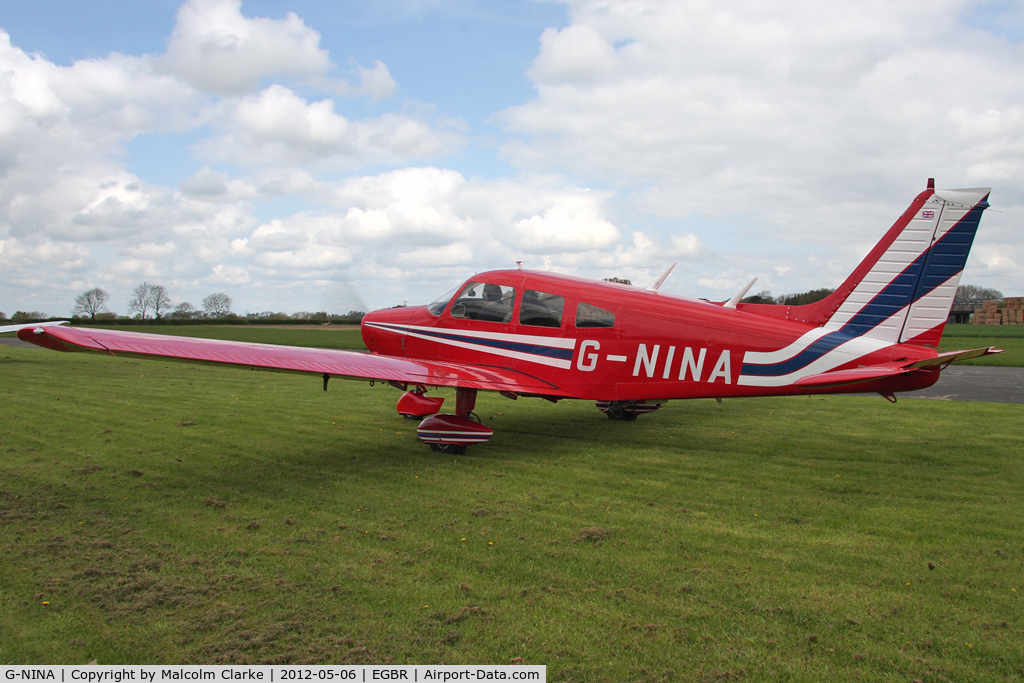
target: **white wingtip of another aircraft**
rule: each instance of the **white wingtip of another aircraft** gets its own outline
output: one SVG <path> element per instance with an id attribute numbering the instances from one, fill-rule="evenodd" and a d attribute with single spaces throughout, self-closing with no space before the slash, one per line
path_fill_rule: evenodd
<path id="1" fill-rule="evenodd" d="M 16 332 L 22 329 L 29 328 L 33 328 L 58 325 L 63 325 L 68 324 L 69 321 L 48 321 L 48 322 L 20 324 L 4 326 L 0 326 L 0 334 L 5 333 Z"/>

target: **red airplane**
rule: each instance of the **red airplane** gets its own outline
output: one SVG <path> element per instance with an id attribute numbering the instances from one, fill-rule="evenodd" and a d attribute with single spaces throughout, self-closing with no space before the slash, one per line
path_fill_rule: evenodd
<path id="1" fill-rule="evenodd" d="M 725 303 L 696 300 L 658 292 L 668 272 L 650 289 L 523 269 L 479 273 L 428 305 L 375 311 L 362 318 L 361 332 L 370 353 L 258 344 L 56 326 L 19 329 L 19 338 L 54 350 L 91 352 L 141 358 L 159 357 L 321 375 L 325 391 L 330 377 L 386 381 L 404 391 L 396 407 L 403 416 L 422 419 L 417 436 L 434 450 L 463 453 L 468 445 L 486 442 L 494 432 L 472 414 L 479 390 L 496 391 L 509 398 L 538 397 L 553 401 L 568 398 L 591 400 L 611 419 L 630 420 L 677 399 L 877 392 L 893 402 L 895 393 L 931 387 L 949 362 L 1000 352 L 993 348 L 937 353 L 938 346 L 990 189 L 935 190 L 931 181 L 835 293 L 810 305 L 790 306 L 739 303 L 749 286 Z M 455 414 L 438 414 L 445 399 L 426 395 L 427 387 L 456 387 Z"/>

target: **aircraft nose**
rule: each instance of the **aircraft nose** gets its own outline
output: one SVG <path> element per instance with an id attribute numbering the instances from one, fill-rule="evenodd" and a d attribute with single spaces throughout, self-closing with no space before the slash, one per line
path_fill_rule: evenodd
<path id="1" fill-rule="evenodd" d="M 417 312 L 421 307 L 400 307 L 388 309 L 382 309 L 368 313 L 361 320 L 361 332 L 364 343 L 371 352 L 387 355 L 404 355 L 406 330 L 407 326 L 413 322 Z"/>

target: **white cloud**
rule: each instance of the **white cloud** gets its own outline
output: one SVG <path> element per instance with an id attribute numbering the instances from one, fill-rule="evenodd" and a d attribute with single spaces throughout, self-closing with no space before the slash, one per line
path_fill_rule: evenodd
<path id="1" fill-rule="evenodd" d="M 561 30 L 550 28 L 545 30 L 541 37 L 540 53 L 527 73 L 535 82 L 549 84 L 568 84 L 585 85 L 598 82 L 610 76 L 618 64 L 615 48 L 591 26 L 584 24 L 575 24 Z"/>
<path id="2" fill-rule="evenodd" d="M 962 26 L 958 21 L 970 2 L 869 2 L 842 6 L 806 1 L 790 3 L 609 0 L 599 3 L 569 1 L 572 25 L 546 31 L 529 74 L 538 90 L 535 100 L 503 111 L 499 119 L 518 137 L 504 144 L 504 151 L 514 164 L 527 169 L 565 168 L 585 182 L 605 181 L 634 188 L 630 210 L 670 217 L 741 215 L 756 217 L 752 229 L 769 226 L 804 240 L 818 238 L 826 215 L 839 213 L 840 230 L 861 230 L 883 221 L 932 175 L 945 187 L 997 183 L 1016 197 L 1024 195 L 1024 116 L 1024 48 Z M 863 202 L 856 213 L 843 210 L 843 203 Z M 815 207 L 822 197 L 832 198 L 823 212 Z"/>
<path id="3" fill-rule="evenodd" d="M 291 235 L 304 243 L 285 250 L 253 215 L 260 203 L 280 198 L 292 205 L 334 193 L 339 183 L 322 179 L 322 171 L 373 164 L 396 164 L 454 149 L 463 144 L 460 136 L 409 113 L 383 113 L 363 120 L 339 115 L 331 98 L 304 99 L 283 84 L 263 82 L 285 76 L 307 90 L 382 100 L 392 95 L 398 86 L 381 60 L 366 68 L 350 60 L 348 80 L 333 78 L 327 52 L 319 46 L 320 36 L 292 13 L 279 20 L 244 17 L 238 1 L 192 0 L 181 6 L 165 55 L 129 56 L 116 54 L 59 66 L 38 55 L 26 55 L 0 31 L 0 236 L 7 297 L 36 299 L 44 288 L 53 299 L 69 301 L 67 288 L 94 281 L 118 293 L 131 289 L 136 278 L 158 279 L 172 289 L 251 284 L 252 271 L 268 277 L 298 277 L 311 263 L 326 271 L 351 261 L 352 248 L 317 242 L 313 233 L 338 228 L 345 214 L 316 217 L 301 210 L 292 221 L 312 232 Z M 252 175 L 239 177 L 207 165 L 179 181 L 175 190 L 148 182 L 125 169 L 125 144 L 144 134 L 168 135 L 212 131 L 192 147 L 212 163 L 223 161 L 228 168 L 249 167 Z M 413 210 L 401 203 L 390 208 L 387 230 L 397 233 L 448 229 L 448 217 L 428 206 Z M 39 276 L 43 266 L 51 276 Z"/>
<path id="4" fill-rule="evenodd" d="M 328 231 L 323 237 L 337 243 L 344 243 L 393 245 L 399 249 L 410 244 L 436 246 L 474 237 L 472 217 L 463 212 L 459 205 L 467 181 L 455 171 L 427 167 L 404 169 L 375 176 L 349 180 L 341 184 L 331 200 L 344 210 L 344 217 L 333 230 Z"/>
<path id="5" fill-rule="evenodd" d="M 238 286 L 245 285 L 251 282 L 251 278 L 248 273 L 244 268 L 218 264 L 212 268 L 212 274 L 205 280 L 209 283 L 230 286 Z"/>
<path id="6" fill-rule="evenodd" d="M 405 114 L 385 114 L 375 118 L 351 121 L 336 112 L 331 99 L 308 102 L 283 85 L 274 85 L 238 101 L 225 102 L 219 123 L 223 131 L 219 136 L 202 142 L 197 148 L 205 157 L 255 167 L 276 165 L 299 166 L 312 164 L 332 168 L 355 168 L 369 163 L 394 162 L 437 155 L 461 144 L 461 136 L 432 128 L 428 124 Z"/>
<path id="7" fill-rule="evenodd" d="M 369 97 L 374 101 L 378 101 L 390 97 L 394 92 L 397 86 L 388 69 L 382 62 L 376 59 L 370 69 L 357 64 L 357 69 L 359 76 L 359 82 L 352 92 Z"/>
<path id="8" fill-rule="evenodd" d="M 584 195 L 564 198 L 544 212 L 543 216 L 535 215 L 517 222 L 504 241 L 526 253 L 557 253 L 608 248 L 615 244 L 621 235 L 617 227 L 601 217 L 597 203 Z"/>
<path id="9" fill-rule="evenodd" d="M 1007 213 L 986 216 L 965 279 L 1009 290 L 1024 261 L 1019 229 L 1024 197 L 1024 47 L 959 23 L 968 0 L 869 2 L 840 7 L 806 0 L 783 4 L 640 0 L 570 1 L 571 24 L 545 31 L 529 72 L 537 96 L 497 116 L 509 132 L 500 152 L 524 171 L 515 177 L 481 179 L 470 174 L 490 152 L 465 122 L 416 103 L 380 104 L 400 90 L 385 62 L 333 66 L 317 32 L 292 13 L 280 19 L 246 17 L 235 0 L 191 0 L 181 7 L 165 54 L 108 56 L 60 65 L 22 51 L 0 32 L 0 292 L 5 308 L 70 309 L 73 296 L 94 283 L 123 294 L 145 277 L 168 286 L 176 300 L 228 290 L 241 310 L 316 310 L 365 297 L 372 306 L 428 300 L 474 270 L 526 266 L 599 277 L 621 276 L 647 287 L 674 261 L 681 262 L 662 291 L 727 297 L 757 274 L 760 286 L 783 294 L 838 283 L 933 175 L 942 187 L 996 184 L 992 202 Z M 132 141 L 144 135 L 174 137 L 197 156 L 194 165 L 163 187 L 134 164 Z M 337 103 L 340 96 L 368 98 L 364 109 Z"/>
<path id="10" fill-rule="evenodd" d="M 249 18 L 241 15 L 241 0 L 188 0 L 178 11 L 176 25 L 168 41 L 167 52 L 159 61 L 159 66 L 198 90 L 223 95 L 239 95 L 257 89 L 262 78 L 273 76 L 325 75 L 330 65 L 328 53 L 319 47 L 320 34 L 310 28 L 296 15 L 290 12 L 283 19 Z"/>
<path id="11" fill-rule="evenodd" d="M 391 97 L 397 88 L 397 84 L 394 80 L 387 66 L 379 60 L 375 60 L 369 69 L 350 60 L 350 64 L 356 80 L 354 84 L 346 79 L 308 79 L 313 83 L 334 94 L 344 96 L 365 96 L 376 102 Z"/>
<path id="12" fill-rule="evenodd" d="M 184 194 L 201 197 L 217 197 L 228 193 L 228 182 L 229 178 L 227 173 L 214 171 L 209 166 L 205 166 L 194 175 L 179 182 L 178 187 Z"/>
<path id="13" fill-rule="evenodd" d="M 670 246 L 666 253 L 670 257 L 677 258 L 692 259 L 700 256 L 706 253 L 706 249 L 697 235 L 688 232 L 680 235 L 671 235 L 669 239 Z"/>

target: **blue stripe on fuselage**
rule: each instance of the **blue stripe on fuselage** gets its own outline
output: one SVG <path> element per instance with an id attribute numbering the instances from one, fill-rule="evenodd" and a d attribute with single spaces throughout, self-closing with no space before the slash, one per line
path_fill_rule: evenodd
<path id="1" fill-rule="evenodd" d="M 765 365 L 743 363 L 741 370 L 741 375 L 760 376 L 780 376 L 794 372 L 806 366 L 839 346 L 855 337 L 840 331 L 836 331 L 822 337 L 795 356 L 787 360 L 778 363 Z"/>
<path id="2" fill-rule="evenodd" d="M 376 323 L 378 326 L 395 331 L 420 335 L 451 341 L 455 341 L 493 348 L 537 355 L 555 359 L 572 360 L 574 349 L 563 349 L 519 342 L 504 341 L 465 335 L 460 335 L 456 333 L 417 329 L 418 330 L 408 330 L 400 326 Z"/>

